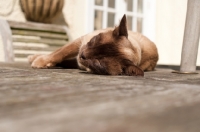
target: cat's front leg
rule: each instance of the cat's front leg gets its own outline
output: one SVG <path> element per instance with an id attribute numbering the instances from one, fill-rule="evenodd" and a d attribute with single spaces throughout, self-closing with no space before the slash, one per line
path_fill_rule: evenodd
<path id="1" fill-rule="evenodd" d="M 34 68 L 51 68 L 57 65 L 57 64 L 69 59 L 74 58 L 78 55 L 79 49 L 79 48 L 81 45 L 81 41 L 82 40 L 78 39 L 74 41 L 69 44 L 66 45 L 55 51 L 48 55 L 37 55 L 29 56 L 28 59 L 31 64 L 31 67 Z"/>

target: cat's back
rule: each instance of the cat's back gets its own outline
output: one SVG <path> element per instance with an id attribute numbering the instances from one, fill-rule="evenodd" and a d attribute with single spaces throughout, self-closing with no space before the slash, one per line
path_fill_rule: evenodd
<path id="1" fill-rule="evenodd" d="M 140 33 L 136 32 L 129 31 L 128 33 L 129 37 L 129 39 L 131 42 L 133 46 L 134 46 L 137 41 L 137 45 L 139 45 L 141 50 L 142 55 L 142 59 L 148 59 L 150 57 L 157 58 L 158 60 L 158 53 L 157 48 L 154 42 L 153 42 L 145 36 Z"/>
<path id="2" fill-rule="evenodd" d="M 155 50 L 153 51 L 157 52 L 157 49 L 155 43 L 153 42 L 145 36 L 140 33 L 136 32 L 129 31 L 128 34 L 129 32 L 129 40 L 134 43 L 132 43 L 133 45 L 136 40 L 139 45 L 142 51 L 143 50 Z"/>
<path id="3" fill-rule="evenodd" d="M 156 45 L 149 39 L 145 36 L 140 33 L 136 32 L 129 31 L 128 33 L 129 37 L 128 37 L 131 42 L 137 41 L 141 48 L 144 49 L 142 48 L 152 47 L 156 47 Z"/>

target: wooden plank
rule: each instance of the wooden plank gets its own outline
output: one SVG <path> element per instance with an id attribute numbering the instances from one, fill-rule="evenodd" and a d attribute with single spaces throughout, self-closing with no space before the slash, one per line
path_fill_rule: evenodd
<path id="1" fill-rule="evenodd" d="M 40 50 L 31 50 L 33 49 L 29 50 L 19 49 L 15 49 L 14 52 L 15 58 L 25 58 L 27 61 L 27 56 L 35 54 L 49 54 L 53 52 L 54 51 Z"/>
<path id="2" fill-rule="evenodd" d="M 37 53 L 42 54 L 48 54 L 52 52 L 50 51 L 41 51 L 27 50 L 14 50 L 14 53 L 17 54 L 23 54 L 21 53 L 26 54 L 39 54 Z"/>
<path id="3" fill-rule="evenodd" d="M 44 51 L 53 51 L 59 48 L 61 46 L 57 46 L 43 47 L 37 47 L 23 46 L 13 46 L 15 50 L 31 50 Z"/>
<path id="4" fill-rule="evenodd" d="M 22 54 L 24 53 L 15 53 L 15 58 L 26 58 L 26 60 L 29 55 L 33 55 L 33 52 L 32 54 L 30 53 Z M 45 53 L 47 52 L 38 53 L 40 52 L 34 52 L 34 54 L 48 54 L 52 52 Z"/>
<path id="5" fill-rule="evenodd" d="M 24 62 L 28 63 L 28 59 L 26 58 L 15 57 L 14 61 L 15 59 L 15 62 Z"/>
<path id="6" fill-rule="evenodd" d="M 29 42 L 29 43 L 18 42 L 14 42 L 13 45 L 14 46 L 18 46 L 31 47 L 39 47 L 43 48 L 50 47 L 48 44 L 44 44 L 40 43 L 41 44 L 33 43 Z M 57 46 L 56 45 L 56 47 L 57 47 Z"/>
<path id="7" fill-rule="evenodd" d="M 31 43 L 29 42 L 34 43 L 43 43 L 55 46 L 62 46 L 66 44 L 68 42 L 63 40 L 49 39 L 41 38 L 41 39 L 27 38 L 21 38 L 13 37 L 13 41 L 16 42 L 20 42 Z"/>
<path id="8" fill-rule="evenodd" d="M 50 32 L 54 32 L 66 34 L 66 29 L 65 31 L 66 26 L 64 26 L 49 24 L 36 23 L 30 22 L 22 22 L 8 21 L 9 25 L 10 25 L 11 29 L 19 29 L 32 30 L 37 31 L 35 30 Z"/>
<path id="9" fill-rule="evenodd" d="M 35 31 L 30 30 L 26 30 L 12 29 L 12 34 L 14 35 L 18 35 L 33 36 L 38 36 L 46 38 L 50 38 L 63 39 L 68 40 L 68 36 L 65 34 L 61 34 L 49 32 Z"/>
<path id="10" fill-rule="evenodd" d="M 26 58 L 30 55 L 32 54 L 15 54 L 15 59 L 16 57 L 19 58 Z"/>

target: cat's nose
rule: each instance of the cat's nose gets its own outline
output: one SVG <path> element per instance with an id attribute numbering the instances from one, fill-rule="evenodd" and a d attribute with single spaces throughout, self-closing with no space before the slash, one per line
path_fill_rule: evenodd
<path id="1" fill-rule="evenodd" d="M 85 60 L 86 58 L 83 53 L 83 51 L 80 56 L 81 59 Z"/>

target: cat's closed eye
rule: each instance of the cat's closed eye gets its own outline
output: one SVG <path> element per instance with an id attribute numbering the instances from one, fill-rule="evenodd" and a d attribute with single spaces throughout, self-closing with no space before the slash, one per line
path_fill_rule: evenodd
<path id="1" fill-rule="evenodd" d="M 97 42 L 88 42 L 87 45 L 88 48 L 91 48 L 96 47 L 101 45 L 101 43 Z"/>

